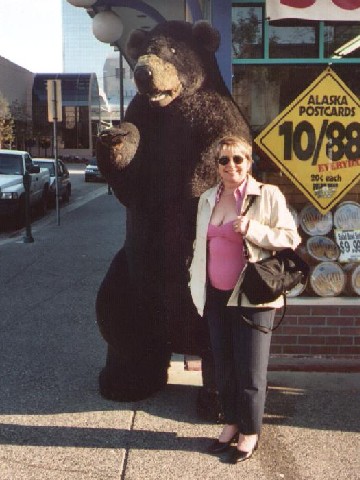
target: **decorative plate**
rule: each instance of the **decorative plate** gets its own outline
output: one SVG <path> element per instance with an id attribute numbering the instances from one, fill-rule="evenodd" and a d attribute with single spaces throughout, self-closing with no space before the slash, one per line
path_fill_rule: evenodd
<path id="1" fill-rule="evenodd" d="M 346 279 L 345 274 L 339 264 L 335 262 L 322 262 L 315 266 L 310 275 L 310 284 L 314 292 L 319 296 L 328 297 L 340 295 L 344 289 Z"/>
<path id="2" fill-rule="evenodd" d="M 355 202 L 344 202 L 339 204 L 334 214 L 334 224 L 335 228 L 345 230 L 349 230 L 360 229 L 360 204 Z"/>
<path id="3" fill-rule="evenodd" d="M 351 282 L 352 290 L 353 290 L 355 294 L 360 296 L 360 264 L 358 264 L 354 269 L 352 272 L 351 277 Z"/>
<path id="4" fill-rule="evenodd" d="M 319 212 L 313 205 L 306 205 L 301 211 L 299 215 L 299 222 L 303 231 L 307 234 L 311 236 L 320 235 L 325 235 L 330 232 L 333 226 L 333 222 L 332 213 L 330 212 L 324 215 Z"/>
<path id="5" fill-rule="evenodd" d="M 338 246 L 332 239 L 325 236 L 313 236 L 308 239 L 306 243 L 307 250 L 310 256 L 314 259 L 318 261 L 335 261 L 339 258 L 340 254 L 340 250 Z"/>
<path id="6" fill-rule="evenodd" d="M 346 265 L 345 266 L 344 264 L 343 269 L 347 278 L 346 291 L 348 293 L 351 295 L 359 295 L 360 297 L 360 263 L 351 263 Z"/>

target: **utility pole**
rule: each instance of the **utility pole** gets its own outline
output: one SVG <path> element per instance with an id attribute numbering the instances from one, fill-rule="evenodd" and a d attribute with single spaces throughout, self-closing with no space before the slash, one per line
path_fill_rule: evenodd
<path id="1" fill-rule="evenodd" d="M 120 85 L 119 83 L 120 91 L 119 99 L 120 103 L 120 121 L 121 123 L 124 119 L 124 91 L 123 72 L 123 55 L 120 49 L 119 50 L 119 58 L 120 78 Z"/>

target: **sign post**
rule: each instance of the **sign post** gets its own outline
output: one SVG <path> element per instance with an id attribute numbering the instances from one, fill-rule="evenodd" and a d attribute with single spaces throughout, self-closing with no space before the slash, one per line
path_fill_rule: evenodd
<path id="1" fill-rule="evenodd" d="M 256 143 L 322 214 L 326 214 L 360 180 L 360 102 L 358 98 L 331 69 L 328 68 L 265 128 L 255 140 Z"/>
<path id="2" fill-rule="evenodd" d="M 56 198 L 56 202 L 57 224 L 60 225 L 59 193 L 58 176 L 58 153 L 57 130 L 57 122 L 62 122 L 62 103 L 61 80 L 47 80 L 47 92 L 48 114 L 48 121 L 53 123 L 53 144 L 54 148 L 55 168 L 55 178 Z"/>

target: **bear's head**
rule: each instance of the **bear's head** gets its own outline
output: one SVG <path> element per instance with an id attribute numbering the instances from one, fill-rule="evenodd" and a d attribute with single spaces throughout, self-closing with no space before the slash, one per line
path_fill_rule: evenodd
<path id="1" fill-rule="evenodd" d="M 130 57 L 136 61 L 134 72 L 134 79 L 139 93 L 148 95 L 150 101 L 153 105 L 164 107 L 168 105 L 181 95 L 190 95 L 206 84 L 214 80 L 215 73 L 220 77 L 215 57 L 215 53 L 220 43 L 220 33 L 203 20 L 193 24 L 181 21 L 169 21 L 158 25 L 150 33 L 139 30 L 132 32 L 127 43 L 127 51 Z"/>

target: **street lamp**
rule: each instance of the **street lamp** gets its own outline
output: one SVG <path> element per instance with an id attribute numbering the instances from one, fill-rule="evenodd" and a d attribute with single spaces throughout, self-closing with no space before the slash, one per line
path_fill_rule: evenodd
<path id="1" fill-rule="evenodd" d="M 120 39 L 123 32 L 123 23 L 117 14 L 112 11 L 103 11 L 96 14 L 93 19 L 93 34 L 98 40 L 104 43 L 113 44 Z M 119 48 L 120 62 L 120 120 L 122 121 L 124 116 L 123 81 L 123 58 L 122 53 Z"/>
<path id="2" fill-rule="evenodd" d="M 123 72 L 123 55 L 120 47 L 119 42 L 124 30 L 124 25 L 118 14 L 108 9 L 99 11 L 95 6 L 98 0 L 67 0 L 67 2 L 76 7 L 89 8 L 94 5 L 92 17 L 92 31 L 97 40 L 118 47 L 119 51 L 120 89 L 120 120 L 122 121 L 124 117 L 124 95 Z"/>
<path id="3" fill-rule="evenodd" d="M 103 11 L 96 14 L 93 19 L 93 24 L 92 26 L 94 35 L 100 42 L 112 44 L 119 40 L 123 32 L 123 24 L 121 20 L 117 14 L 112 11 Z"/>

